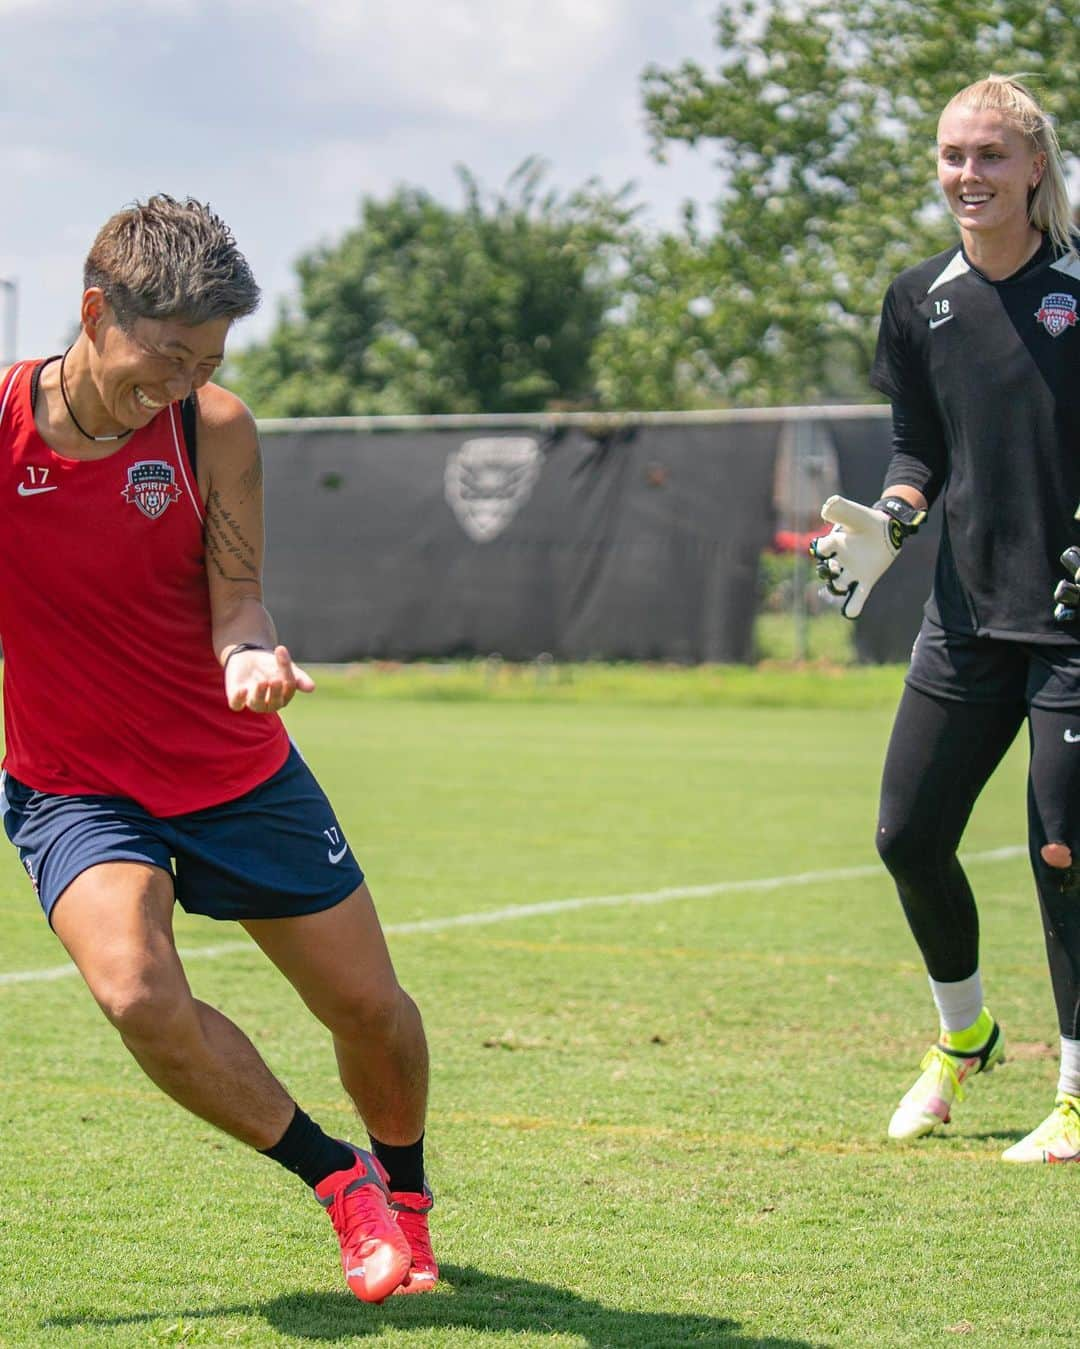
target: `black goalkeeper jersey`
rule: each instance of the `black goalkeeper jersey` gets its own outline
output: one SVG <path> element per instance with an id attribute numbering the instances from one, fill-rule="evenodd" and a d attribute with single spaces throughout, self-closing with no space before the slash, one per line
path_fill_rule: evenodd
<path id="1" fill-rule="evenodd" d="M 900 274 L 885 297 L 871 383 L 893 401 L 897 425 L 905 428 L 887 472 L 886 487 L 905 483 L 920 489 L 931 502 L 943 492 L 944 517 L 933 592 L 926 614 L 947 629 L 1015 640 L 1076 643 L 1080 637 L 1053 624 L 1051 594 L 1064 573 L 1058 559 L 1064 548 L 1080 540 L 1080 326 L 1080 259 L 1058 255 L 1047 241 L 1024 267 L 1004 281 L 990 281 L 955 247 Z"/>

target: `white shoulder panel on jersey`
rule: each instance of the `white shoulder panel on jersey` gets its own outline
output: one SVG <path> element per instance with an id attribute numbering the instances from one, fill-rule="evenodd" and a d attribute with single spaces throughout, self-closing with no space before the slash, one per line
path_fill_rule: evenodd
<path id="1" fill-rule="evenodd" d="M 1074 253 L 1070 253 L 1051 264 L 1052 269 L 1057 270 L 1074 279 L 1080 280 L 1080 258 Z"/>
<path id="2" fill-rule="evenodd" d="M 11 367 L 9 372 L 2 403 L 0 403 L 0 422 L 2 422 L 12 390 L 21 371 L 21 365 L 18 364 Z"/>
<path id="3" fill-rule="evenodd" d="M 969 271 L 970 267 L 963 255 L 962 251 L 958 250 L 941 273 L 928 288 L 927 295 L 938 287 Z"/>

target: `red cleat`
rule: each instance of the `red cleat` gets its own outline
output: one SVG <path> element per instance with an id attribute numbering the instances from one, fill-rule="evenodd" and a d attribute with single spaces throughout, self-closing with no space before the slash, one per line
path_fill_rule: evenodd
<path id="1" fill-rule="evenodd" d="M 391 1192 L 390 1210 L 400 1229 L 406 1235 L 411 1251 L 411 1265 L 404 1279 L 395 1290 L 395 1294 L 412 1294 L 432 1290 L 438 1279 L 438 1266 L 433 1253 L 428 1225 L 428 1215 L 433 1205 L 433 1196 L 426 1184 L 423 1193 Z"/>
<path id="2" fill-rule="evenodd" d="M 326 1208 L 339 1239 L 346 1282 L 356 1297 L 366 1302 L 379 1303 L 392 1293 L 409 1273 L 413 1256 L 407 1236 L 390 1212 L 386 1172 L 376 1158 L 367 1152 L 352 1147 L 356 1160 L 352 1168 L 333 1173 L 315 1187 L 316 1198 Z"/>

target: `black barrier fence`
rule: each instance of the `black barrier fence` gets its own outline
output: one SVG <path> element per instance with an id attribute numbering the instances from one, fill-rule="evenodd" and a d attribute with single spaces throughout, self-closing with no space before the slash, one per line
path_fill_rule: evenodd
<path id="1" fill-rule="evenodd" d="M 785 427 L 810 425 L 807 412 L 764 415 L 688 414 L 592 421 L 582 415 L 529 419 L 337 419 L 326 422 L 263 422 L 269 538 L 266 585 L 268 605 L 298 658 L 313 661 L 465 657 L 498 653 L 507 660 L 529 660 L 546 653 L 558 660 L 660 660 L 692 663 L 752 661 L 759 560 L 808 503 L 784 501 L 777 473 L 792 457 L 783 453 Z M 903 659 L 910 648 L 928 586 L 934 544 L 920 534 L 908 559 L 884 578 L 857 626 L 857 654 L 866 661 Z M 864 501 L 877 498 L 888 452 L 889 425 L 873 410 L 819 410 L 812 424 L 831 449 L 838 491 Z M 800 472 L 799 441 L 795 451 L 795 494 L 814 490 Z"/>

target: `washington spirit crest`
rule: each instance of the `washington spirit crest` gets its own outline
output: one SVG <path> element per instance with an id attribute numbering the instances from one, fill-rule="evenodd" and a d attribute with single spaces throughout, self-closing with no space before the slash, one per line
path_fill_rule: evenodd
<path id="1" fill-rule="evenodd" d="M 165 461 L 139 461 L 128 468 L 128 482 L 121 492 L 125 500 L 136 505 L 143 515 L 152 520 L 160 518 L 172 502 L 180 498 L 181 490 L 176 484 L 174 467 Z"/>
<path id="2" fill-rule="evenodd" d="M 1037 321 L 1043 324 L 1049 334 L 1055 338 L 1077 323 L 1077 298 L 1070 293 L 1052 293 L 1043 298 L 1040 309 L 1035 314 Z"/>
<path id="3" fill-rule="evenodd" d="M 503 532 L 530 496 L 541 471 L 544 453 L 535 439 L 527 437 L 469 439 L 447 459 L 444 478 L 445 497 L 466 534 L 477 543 L 489 542 Z"/>

